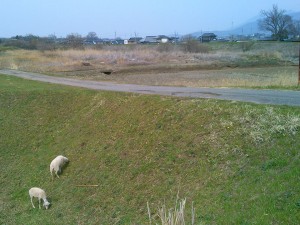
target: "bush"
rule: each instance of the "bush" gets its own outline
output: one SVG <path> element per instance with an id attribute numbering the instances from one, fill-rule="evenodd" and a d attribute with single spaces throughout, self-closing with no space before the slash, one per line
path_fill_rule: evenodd
<path id="1" fill-rule="evenodd" d="M 46 42 L 41 42 L 41 41 L 37 43 L 36 49 L 40 50 L 40 51 L 55 50 L 59 47 L 54 43 Z"/>
<path id="2" fill-rule="evenodd" d="M 170 52 L 175 50 L 175 46 L 173 44 L 169 43 L 161 43 L 163 44 L 159 44 L 157 48 L 157 51 L 160 52 Z"/>
<path id="3" fill-rule="evenodd" d="M 256 42 L 250 41 L 246 41 L 248 42 L 243 42 L 241 43 L 241 47 L 244 53 L 245 52 L 251 50 L 255 43 Z"/>
<path id="4" fill-rule="evenodd" d="M 3 42 L 3 45 L 6 46 L 24 49 L 31 50 L 55 50 L 56 48 L 56 46 L 55 41 L 49 38 L 43 38 L 36 36 L 32 35 L 22 36 L 18 36 L 18 34 L 15 38 L 11 38 L 4 41 L 6 42 Z"/>
<path id="5" fill-rule="evenodd" d="M 194 53 L 208 53 L 209 51 L 209 47 L 205 45 L 194 39 L 189 39 L 191 40 L 187 40 L 184 44 L 182 44 L 183 49 L 185 52 Z"/>
<path id="6" fill-rule="evenodd" d="M 66 39 L 67 45 L 69 48 L 79 49 L 83 49 L 83 38 L 80 34 L 74 33 L 72 33 L 68 35 L 67 35 Z"/>
<path id="7" fill-rule="evenodd" d="M 5 46 L 9 46 L 23 49 L 32 50 L 36 49 L 36 41 L 29 41 L 21 39 L 16 39 L 18 40 L 13 39 L 8 41 L 7 40 L 4 44 Z"/>

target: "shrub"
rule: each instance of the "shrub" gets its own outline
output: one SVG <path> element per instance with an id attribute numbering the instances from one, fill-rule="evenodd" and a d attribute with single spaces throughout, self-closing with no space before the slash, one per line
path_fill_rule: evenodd
<path id="1" fill-rule="evenodd" d="M 255 43 L 256 42 L 250 41 L 246 41 L 248 42 L 243 42 L 241 43 L 241 47 L 244 53 L 245 52 L 251 50 L 253 46 Z"/>
<path id="2" fill-rule="evenodd" d="M 66 39 L 67 45 L 68 47 L 76 49 L 82 49 L 83 47 L 83 39 L 81 35 L 76 33 L 72 33 L 68 35 L 67 35 Z"/>
<path id="3" fill-rule="evenodd" d="M 182 45 L 183 49 L 185 52 L 194 53 L 208 53 L 209 51 L 209 47 L 205 45 L 194 39 L 190 39 L 188 40 L 183 44 Z"/>
<path id="4" fill-rule="evenodd" d="M 175 46 L 173 44 L 169 43 L 161 43 L 163 44 L 159 44 L 157 48 L 157 51 L 160 52 L 170 52 L 175 50 Z"/>

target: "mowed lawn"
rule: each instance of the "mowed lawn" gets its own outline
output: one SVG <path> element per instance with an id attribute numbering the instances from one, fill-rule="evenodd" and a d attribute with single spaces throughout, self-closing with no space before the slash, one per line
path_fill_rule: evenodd
<path id="1" fill-rule="evenodd" d="M 185 216 L 187 224 L 191 224 L 191 207 L 195 206 L 195 224 L 300 224 L 300 107 L 295 107 L 262 105 L 205 99 L 177 98 L 97 91 L 47 84 L 0 75 L 0 224 L 149 224 L 148 202 L 152 224 L 160 223 L 158 212 L 163 205 L 168 209 L 174 208 L 177 194 L 180 200 L 186 198 Z M 49 210 L 40 210 L 31 206 L 28 190 L 35 186 L 44 188 L 52 205 Z M 49 168 L 51 160 L 61 153 L 71 160 L 59 179 L 51 180 Z M 94 187 L 77 185 L 99 185 Z"/>

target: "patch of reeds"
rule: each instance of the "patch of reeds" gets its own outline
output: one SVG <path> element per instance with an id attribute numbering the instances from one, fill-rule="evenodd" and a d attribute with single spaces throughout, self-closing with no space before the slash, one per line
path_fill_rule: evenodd
<path id="1" fill-rule="evenodd" d="M 160 221 L 160 225 L 182 225 L 189 224 L 194 225 L 195 223 L 195 209 L 193 204 L 192 202 L 191 213 L 191 219 L 189 220 L 186 219 L 186 207 L 185 209 L 186 203 L 186 198 L 182 199 L 179 199 L 178 194 L 176 200 L 174 207 L 175 208 L 167 208 L 166 203 L 164 203 L 160 206 L 158 207 L 156 216 L 158 216 Z M 147 201 L 147 205 L 149 220 L 150 225 L 152 224 L 152 220 L 151 211 L 149 205 Z"/>

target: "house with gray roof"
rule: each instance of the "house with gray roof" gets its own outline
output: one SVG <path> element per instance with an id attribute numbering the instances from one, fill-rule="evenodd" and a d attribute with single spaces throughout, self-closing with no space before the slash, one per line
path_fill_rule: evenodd
<path id="1" fill-rule="evenodd" d="M 131 44 L 135 44 L 140 43 L 143 38 L 141 37 L 130 37 L 132 38 L 128 39 L 128 43 Z"/>
<path id="2" fill-rule="evenodd" d="M 205 34 L 201 34 L 203 35 L 199 37 L 199 40 L 202 42 L 209 42 L 215 39 L 216 39 L 217 36 L 213 33 L 203 33 Z"/>
<path id="3" fill-rule="evenodd" d="M 157 36 L 146 36 L 145 39 L 142 40 L 142 43 L 158 43 Z"/>

